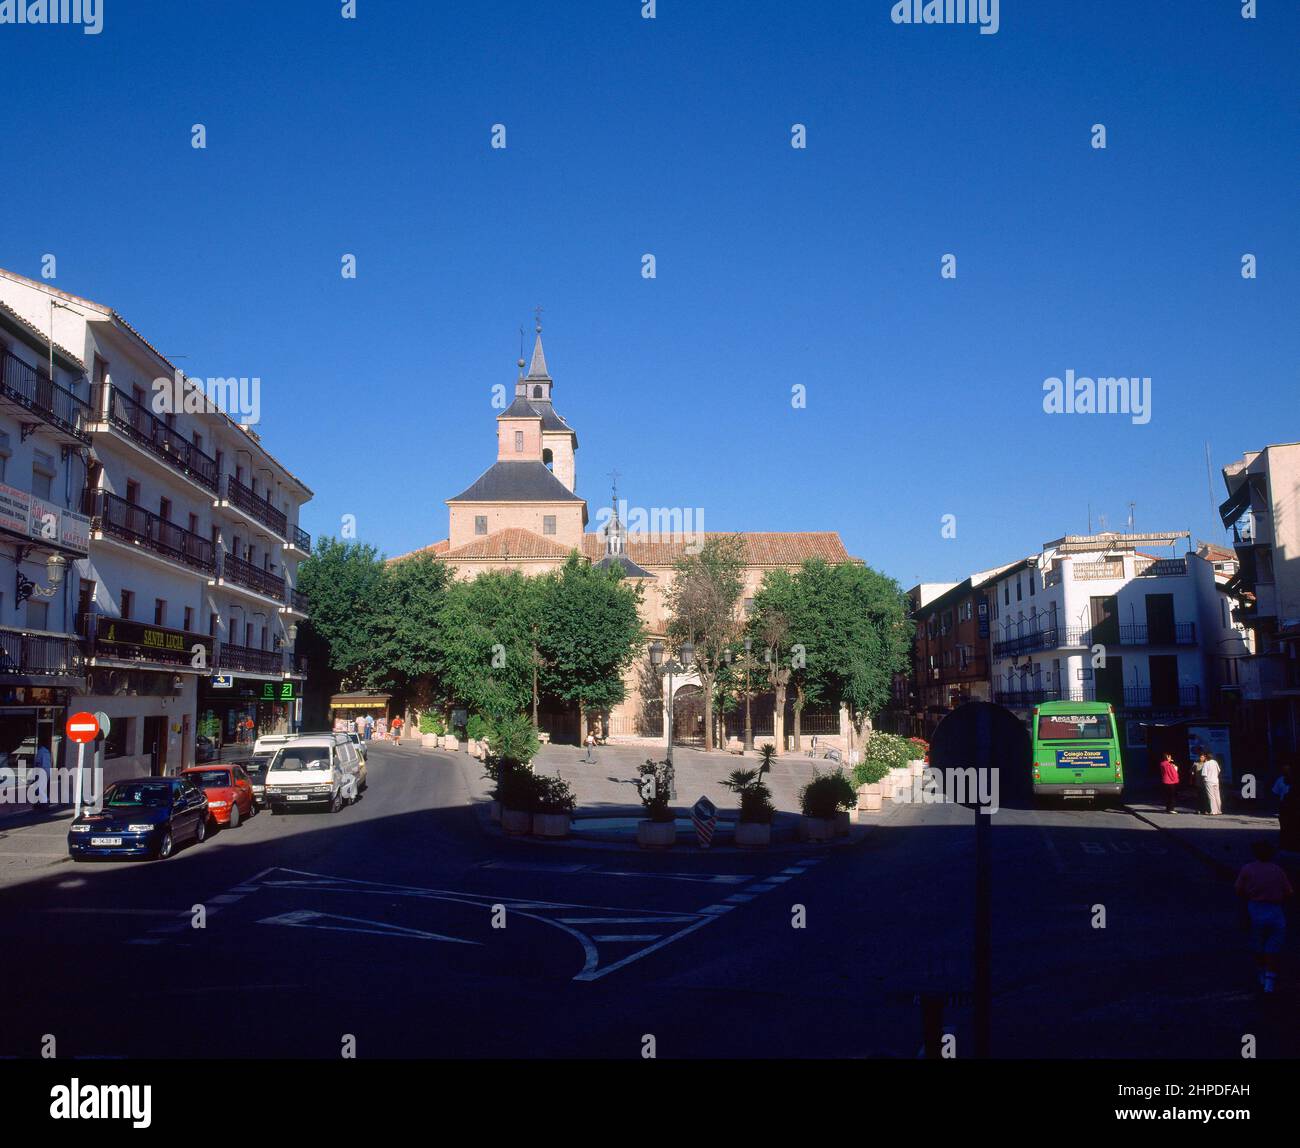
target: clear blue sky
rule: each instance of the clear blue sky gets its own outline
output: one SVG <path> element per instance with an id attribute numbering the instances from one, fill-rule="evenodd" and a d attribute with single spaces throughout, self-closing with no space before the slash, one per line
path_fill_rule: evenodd
<path id="1" fill-rule="evenodd" d="M 261 376 L 264 442 L 317 492 L 302 521 L 314 534 L 337 533 L 341 514 L 356 514 L 360 536 L 392 555 L 446 536 L 446 498 L 469 484 L 495 457 L 492 384 L 513 385 L 520 329 L 540 302 L 558 409 L 579 432 L 578 489 L 595 508 L 606 502 L 611 468 L 632 505 L 703 507 L 708 530 L 839 529 L 850 551 L 905 583 L 960 577 L 1087 526 L 1087 504 L 1121 528 L 1134 501 L 1138 529 L 1183 529 L 1221 540 L 1209 511 L 1204 443 L 1217 467 L 1268 442 L 1298 439 L 1298 6 L 1262 0 L 1257 21 L 1241 20 L 1237 0 L 1002 0 L 1001 31 L 892 25 L 889 0 L 795 4 L 782 0 L 661 0 L 656 21 L 640 18 L 640 0 L 358 3 L 358 20 L 341 20 L 337 0 L 199 3 L 105 0 L 105 31 L 0 26 L 4 183 L 0 265 L 36 277 L 43 252 L 58 255 L 58 287 L 111 304 L 192 374 Z M 1066 372 L 1153 378 L 1153 420 L 1042 413 L 1042 380 Z M 1259 256 L 1259 280 L 1239 276 L 1244 252 Z M 958 256 L 958 280 L 940 279 L 941 256 Z M 359 258 L 355 282 L 338 274 L 344 252 Z M 793 123 L 807 124 L 808 149 L 790 148 Z M 191 124 L 207 126 L 207 150 L 190 148 Z M 1108 150 L 1089 146 L 1095 122 L 1107 125 Z M 644 252 L 657 256 L 658 279 L 641 279 Z M 792 384 L 807 385 L 807 409 L 791 408 Z M 507 149 L 488 146 L 496 122 L 507 125 Z M 943 514 L 957 516 L 957 539 L 940 537 Z"/>

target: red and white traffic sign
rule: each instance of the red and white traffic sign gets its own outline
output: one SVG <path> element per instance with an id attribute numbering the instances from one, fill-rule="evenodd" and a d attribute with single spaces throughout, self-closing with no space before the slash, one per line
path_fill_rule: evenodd
<path id="1" fill-rule="evenodd" d="M 66 732 L 69 739 L 76 743 L 85 744 L 93 741 L 99 733 L 100 727 L 98 722 L 93 714 L 83 711 L 71 715 L 66 722 Z"/>

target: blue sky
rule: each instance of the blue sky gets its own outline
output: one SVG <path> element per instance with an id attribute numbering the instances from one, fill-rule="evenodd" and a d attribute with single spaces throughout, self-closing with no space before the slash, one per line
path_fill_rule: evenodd
<path id="1" fill-rule="evenodd" d="M 1297 5 L 1261 0 L 1257 20 L 1241 20 L 1237 0 L 1001 2 L 1001 30 L 891 24 L 889 2 L 660 1 L 656 20 L 641 19 L 640 0 L 404 4 L 359 0 L 356 21 L 341 19 L 337 0 L 199 3 L 104 0 L 104 32 L 0 25 L 0 62 L 11 80 L 0 109 L 5 165 L 0 265 L 36 277 L 44 252 L 58 255 L 58 287 L 113 305 L 191 374 L 260 376 L 263 441 L 317 492 L 302 521 L 313 534 L 337 533 L 342 514 L 356 514 L 360 536 L 393 555 L 446 536 L 446 498 L 468 485 L 495 457 L 492 385 L 513 386 L 520 330 L 541 303 L 557 408 L 579 432 L 578 489 L 595 508 L 607 501 L 611 469 L 633 506 L 703 507 L 706 530 L 839 529 L 850 551 L 908 584 L 961 577 L 1087 527 L 1088 507 L 1121 529 L 1134 501 L 1138 530 L 1177 529 L 1221 541 L 1210 512 L 1204 443 L 1218 468 L 1251 448 L 1299 438 L 1297 391 Z M 1065 373 L 1152 377 L 1152 420 L 1043 413 L 1042 380 Z M 1240 278 L 1245 252 L 1259 256 L 1259 279 Z M 358 256 L 355 282 L 338 273 L 344 252 Z M 1092 124 L 1106 124 L 1108 149 L 1090 147 Z M 807 149 L 790 147 L 792 124 L 807 125 Z M 944 254 L 957 255 L 957 280 L 939 277 Z M 208 149 L 190 147 L 193 123 L 206 125 Z M 507 148 L 490 148 L 492 124 L 506 125 Z M 656 255 L 657 279 L 641 278 L 642 254 Z M 956 538 L 940 537 L 944 514 L 956 515 Z M 791 407 L 795 383 L 807 387 L 807 408 Z"/>

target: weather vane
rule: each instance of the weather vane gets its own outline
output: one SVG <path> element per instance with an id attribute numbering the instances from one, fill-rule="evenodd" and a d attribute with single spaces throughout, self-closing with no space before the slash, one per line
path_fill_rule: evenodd
<path id="1" fill-rule="evenodd" d="M 536 331 L 540 334 L 542 330 L 541 319 L 543 309 L 541 305 L 539 305 L 535 308 L 536 324 Z"/>

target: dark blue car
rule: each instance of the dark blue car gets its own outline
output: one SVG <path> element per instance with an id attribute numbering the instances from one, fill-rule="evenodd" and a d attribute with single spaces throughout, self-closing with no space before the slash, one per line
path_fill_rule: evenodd
<path id="1" fill-rule="evenodd" d="M 96 857 L 120 857 L 143 856 L 164 859 L 170 856 L 179 843 L 190 838 L 200 843 L 207 836 L 208 804 L 205 793 L 185 777 L 147 777 L 113 784 L 106 792 L 100 812 L 85 811 L 71 823 L 68 836 L 68 851 L 74 862 Z"/>

